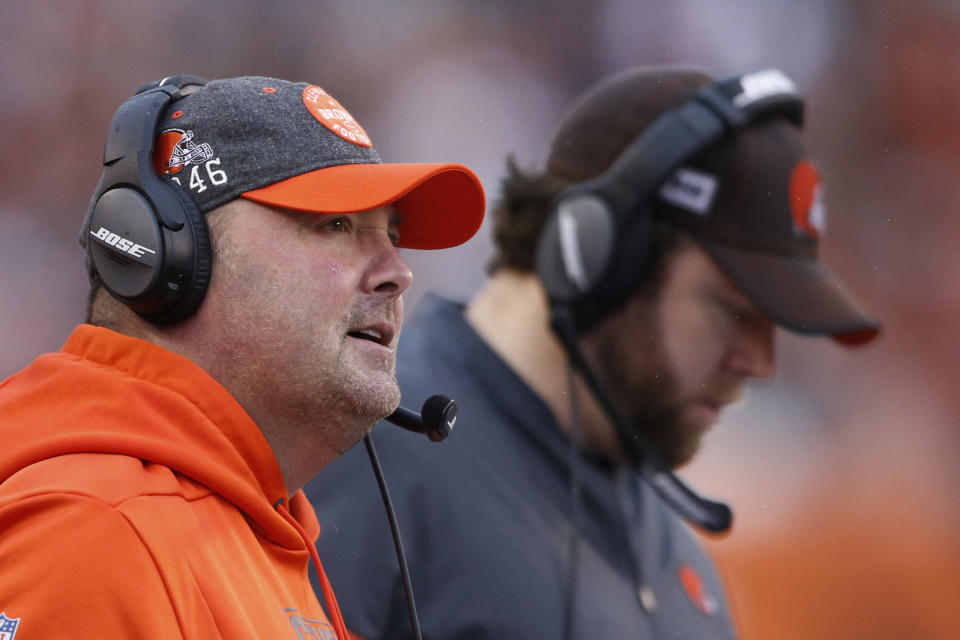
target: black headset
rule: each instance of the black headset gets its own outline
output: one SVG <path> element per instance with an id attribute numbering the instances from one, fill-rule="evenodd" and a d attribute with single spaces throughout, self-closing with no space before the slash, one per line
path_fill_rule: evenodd
<path id="1" fill-rule="evenodd" d="M 579 332 L 585 332 L 600 318 L 615 309 L 633 293 L 649 264 L 654 217 L 652 209 L 656 191 L 680 165 L 737 131 L 757 122 L 776 117 L 786 118 L 800 128 L 803 118 L 803 104 L 793 82 L 779 70 L 765 69 L 724 79 L 697 89 L 687 101 L 656 118 L 616 159 L 607 170 L 595 178 L 569 186 L 553 202 L 552 209 L 538 243 L 536 261 L 537 272 L 551 302 L 569 307 Z"/>
<path id="2" fill-rule="evenodd" d="M 152 323 L 167 324 L 182 321 L 196 311 L 204 296 L 210 279 L 211 259 L 209 232 L 202 214 L 187 193 L 177 185 L 163 179 L 155 173 L 152 156 L 158 127 L 167 106 L 206 84 L 206 79 L 189 75 L 177 75 L 140 87 L 135 94 L 122 104 L 112 119 L 104 150 L 104 172 L 93 200 L 85 242 L 89 259 L 104 286 L 112 295 Z"/>
<path id="3" fill-rule="evenodd" d="M 643 477 L 675 512 L 692 524 L 711 532 L 726 532 L 732 523 L 732 513 L 728 505 L 701 497 L 674 475 L 644 436 L 627 421 L 605 391 L 581 352 L 576 338 L 631 297 L 649 265 L 654 217 L 653 206 L 656 191 L 680 165 L 737 131 L 767 118 L 782 117 L 802 127 L 803 104 L 793 82 L 779 70 L 767 69 L 731 77 L 697 89 L 685 103 L 658 116 L 598 177 L 566 187 L 556 198 L 537 247 L 536 270 L 550 302 L 551 326 L 568 356 L 571 368 L 579 370 Z"/>

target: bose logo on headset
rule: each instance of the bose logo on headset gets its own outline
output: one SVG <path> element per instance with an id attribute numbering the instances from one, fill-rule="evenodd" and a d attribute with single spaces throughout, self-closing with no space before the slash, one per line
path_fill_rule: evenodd
<path id="1" fill-rule="evenodd" d="M 97 232 L 89 232 L 92 236 L 117 249 L 136 257 L 142 257 L 145 251 L 155 255 L 156 251 L 143 246 L 106 229 L 105 227 L 101 227 Z"/>

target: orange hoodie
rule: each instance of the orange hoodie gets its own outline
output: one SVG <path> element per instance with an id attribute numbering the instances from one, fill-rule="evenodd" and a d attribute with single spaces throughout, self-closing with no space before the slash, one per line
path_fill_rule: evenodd
<path id="1" fill-rule="evenodd" d="M 60 637 L 125 639 L 139 638 L 324 640 L 347 637 L 332 591 L 324 590 L 332 627 L 311 588 L 307 573 L 312 552 L 320 576 L 324 575 L 313 548 L 319 529 L 313 510 L 300 490 L 288 501 L 282 475 L 270 446 L 247 414 L 224 388 L 192 362 L 147 342 L 88 325 L 79 326 L 59 353 L 45 355 L 0 385 L 0 614 L 0 624 L 18 640 Z"/>

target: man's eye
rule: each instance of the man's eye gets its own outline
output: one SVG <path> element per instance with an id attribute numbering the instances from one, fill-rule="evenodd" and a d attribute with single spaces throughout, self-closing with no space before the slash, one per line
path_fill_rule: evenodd
<path id="1" fill-rule="evenodd" d="M 338 216 L 328 220 L 323 226 L 327 229 L 333 231 L 349 231 L 349 223 L 345 216 Z"/>
<path id="2" fill-rule="evenodd" d="M 752 309 L 733 304 L 728 304 L 726 307 L 726 312 L 730 319 L 738 325 L 746 326 L 755 323 L 757 320 L 757 313 Z"/>

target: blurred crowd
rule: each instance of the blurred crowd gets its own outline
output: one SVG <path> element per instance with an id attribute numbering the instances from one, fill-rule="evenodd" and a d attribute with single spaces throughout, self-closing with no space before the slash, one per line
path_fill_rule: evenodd
<path id="1" fill-rule="evenodd" d="M 960 627 L 960 608 L 952 603 L 960 585 L 960 429 L 960 349 L 952 325 L 960 315 L 960 215 L 960 37 L 960 5 L 950 0 L 673 0 L 459 0 L 254 1 L 4 0 L 0 2 L 0 134 L 0 379 L 18 370 L 40 352 L 57 350 L 85 311 L 86 283 L 76 233 L 98 177 L 105 131 L 116 107 L 142 83 L 179 72 L 214 77 L 259 74 L 313 82 L 328 90 L 359 119 L 386 161 L 459 161 L 475 169 L 493 198 L 509 151 L 528 168 L 542 164 L 550 135 L 571 98 L 604 74 L 639 64 L 689 65 L 720 75 L 766 66 L 777 66 L 795 78 L 807 100 L 807 138 L 826 180 L 827 232 L 821 246 L 825 260 L 885 324 L 881 340 L 863 350 L 846 351 L 826 341 L 779 335 L 779 372 L 760 394 L 750 394 L 709 435 L 703 455 L 683 472 L 696 487 L 731 503 L 737 515 L 733 534 L 706 543 L 722 569 L 744 639 L 953 638 Z M 442 254 L 406 256 L 418 278 L 408 298 L 409 309 L 426 290 L 466 299 L 481 284 L 490 242 L 486 227 L 472 242 Z"/>

